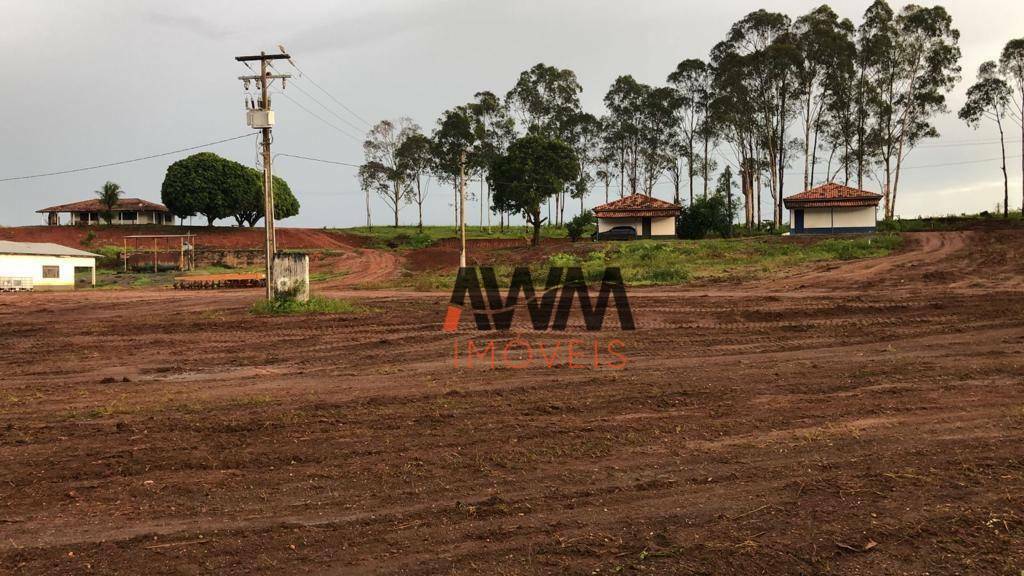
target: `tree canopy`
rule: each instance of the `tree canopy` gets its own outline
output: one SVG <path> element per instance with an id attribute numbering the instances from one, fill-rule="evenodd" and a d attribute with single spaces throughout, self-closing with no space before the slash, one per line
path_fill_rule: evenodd
<path id="1" fill-rule="evenodd" d="M 161 200 L 175 216 L 182 219 L 199 214 L 206 217 L 209 226 L 219 219 L 233 217 L 239 225 L 246 224 L 253 226 L 264 217 L 263 200 L 262 172 L 208 152 L 202 152 L 175 162 L 168 167 L 161 190 Z M 298 215 L 300 205 L 285 180 L 274 175 L 273 185 L 275 203 L 275 220 Z"/>
<path id="2" fill-rule="evenodd" d="M 490 183 L 494 193 L 493 200 L 496 206 L 509 212 L 522 214 L 529 225 L 533 226 L 533 245 L 539 245 L 541 224 L 547 219 L 540 216 L 542 203 L 579 177 L 580 168 L 578 159 L 572 147 L 560 141 L 533 134 L 529 134 L 512 143 L 506 154 L 496 157 L 492 162 L 489 172 Z"/>

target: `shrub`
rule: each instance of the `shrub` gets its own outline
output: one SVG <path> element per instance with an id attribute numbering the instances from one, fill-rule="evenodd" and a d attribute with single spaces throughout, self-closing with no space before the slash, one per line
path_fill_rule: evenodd
<path id="1" fill-rule="evenodd" d="M 571 241 L 575 242 L 587 234 L 589 228 L 595 224 L 595 219 L 593 213 L 588 209 L 570 220 L 566 226 L 568 235 Z"/>
<path id="2" fill-rule="evenodd" d="M 731 236 L 732 228 L 731 217 L 725 199 L 719 195 L 713 195 L 706 198 L 695 198 L 692 204 L 683 208 L 677 220 L 677 235 L 682 238 L 695 239 L 701 239 L 713 234 L 723 237 Z"/>

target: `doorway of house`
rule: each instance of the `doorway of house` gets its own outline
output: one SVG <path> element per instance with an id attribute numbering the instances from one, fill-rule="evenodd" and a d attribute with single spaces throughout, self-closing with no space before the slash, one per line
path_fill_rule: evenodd
<path id="1" fill-rule="evenodd" d="M 642 217 L 642 237 L 651 237 L 651 217 Z"/>
<path id="2" fill-rule="evenodd" d="M 91 288 L 94 284 L 94 268 L 90 267 L 74 267 L 74 287 L 76 290 L 86 288 Z"/>
<path id="3" fill-rule="evenodd" d="M 804 210 L 798 209 L 794 211 L 794 230 L 799 232 L 804 230 Z"/>

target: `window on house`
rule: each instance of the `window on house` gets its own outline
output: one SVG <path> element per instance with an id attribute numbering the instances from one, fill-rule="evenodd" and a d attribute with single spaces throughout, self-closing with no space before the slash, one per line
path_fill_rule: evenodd
<path id="1" fill-rule="evenodd" d="M 138 214 L 134 211 L 123 211 L 119 214 L 121 215 L 120 219 L 123 221 L 133 221 L 137 220 Z"/>
<path id="2" fill-rule="evenodd" d="M 42 277 L 45 279 L 60 279 L 60 270 L 59 266 L 47 266 L 43 265 L 42 268 Z"/>

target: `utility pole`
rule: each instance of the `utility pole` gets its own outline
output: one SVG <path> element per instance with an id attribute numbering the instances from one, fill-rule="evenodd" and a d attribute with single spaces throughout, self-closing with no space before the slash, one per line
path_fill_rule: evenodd
<path id="1" fill-rule="evenodd" d="M 460 184 L 459 189 L 460 194 L 459 205 L 460 227 L 461 244 L 460 261 L 460 268 L 465 268 L 467 264 L 466 253 L 466 240 L 465 217 L 465 177 L 464 170 L 466 154 L 463 150 L 460 155 L 460 163 L 459 167 L 460 171 L 459 180 Z"/>
<path id="2" fill-rule="evenodd" d="M 261 129 L 264 201 L 266 280 L 266 294 L 268 301 L 275 297 L 275 288 L 273 276 L 273 263 L 276 253 L 276 236 L 274 228 L 275 213 L 274 209 L 271 144 L 271 134 L 274 119 L 269 92 L 270 83 L 276 79 L 281 79 L 283 88 L 285 80 L 291 75 L 283 74 L 271 75 L 268 70 L 269 60 L 290 59 L 289 54 L 267 54 L 262 51 L 259 55 L 239 56 L 234 59 L 240 62 L 260 61 L 260 74 L 256 76 L 239 76 L 247 90 L 250 81 L 256 80 L 259 84 L 260 95 L 259 106 L 253 105 L 247 112 L 247 123 L 251 128 Z"/>

